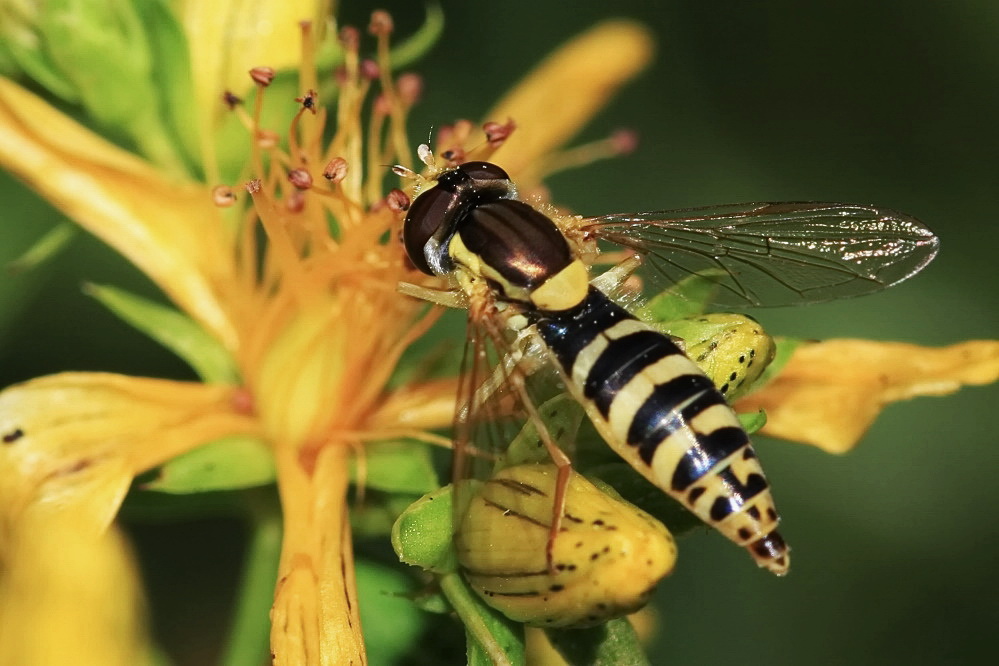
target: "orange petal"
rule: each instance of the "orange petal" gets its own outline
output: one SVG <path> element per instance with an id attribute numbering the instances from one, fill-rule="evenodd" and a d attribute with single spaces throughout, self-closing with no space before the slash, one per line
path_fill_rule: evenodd
<path id="1" fill-rule="evenodd" d="M 941 348 L 933 348 L 904 343 L 848 339 L 836 339 L 798 346 L 787 365 L 775 379 L 760 390 L 740 400 L 736 405 L 739 411 L 766 410 L 768 419 L 762 433 L 780 438 L 812 444 L 832 453 L 849 451 L 859 440 L 883 408 L 889 403 L 919 396 L 946 395 L 955 392 L 963 385 L 982 385 L 999 380 L 999 340 L 970 341 Z"/>
<path id="2" fill-rule="evenodd" d="M 57 517 L 50 516 L 17 529 L 17 536 L 0 555 L 4 565 L 0 570 L 0 644 L 3 664 L 72 664 L 76 666 L 124 666 L 151 663 L 136 566 L 121 536 L 115 531 L 101 535 L 94 534 L 84 525 Z"/>
<path id="3" fill-rule="evenodd" d="M 232 350 L 237 343 L 233 326 L 220 302 L 214 286 L 231 282 L 236 269 L 223 222 L 207 188 L 170 181 L 153 167 L 91 132 L 32 94 L 0 76 L 0 165 L 9 169 L 68 216 L 124 255 L 159 285 L 172 299 Z"/>
<path id="4" fill-rule="evenodd" d="M 620 19 L 601 23 L 566 44 L 550 56 L 511 91 L 487 115 L 485 119 L 503 123 L 510 117 L 517 123 L 517 129 L 491 159 L 520 178 L 537 160 L 565 143 L 601 108 L 620 86 L 644 68 L 653 54 L 653 43 L 649 32 L 638 24 Z M 474 140 L 466 145 L 477 145 Z"/>
<path id="5" fill-rule="evenodd" d="M 199 445 L 228 434 L 254 432 L 257 423 L 239 410 L 242 402 L 233 387 L 131 377 L 101 373 L 61 373 L 18 384 L 0 392 L 0 471 L 0 551 L 6 528 L 46 516 L 71 516 L 75 524 L 88 527 L 94 535 L 108 526 L 135 475 Z"/>

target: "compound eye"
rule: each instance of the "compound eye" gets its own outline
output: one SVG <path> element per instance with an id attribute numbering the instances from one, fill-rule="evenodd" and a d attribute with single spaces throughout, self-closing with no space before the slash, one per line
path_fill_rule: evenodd
<path id="1" fill-rule="evenodd" d="M 426 259 L 425 248 L 429 241 L 446 221 L 446 213 L 456 197 L 455 193 L 435 187 L 426 191 L 415 198 L 408 211 L 403 228 L 403 243 L 408 256 L 416 268 L 430 275 L 434 274 Z"/>
<path id="2" fill-rule="evenodd" d="M 470 162 L 460 165 L 458 168 L 470 178 L 476 180 L 509 180 L 508 174 L 498 166 L 488 162 L 479 161 L 475 162 Z"/>

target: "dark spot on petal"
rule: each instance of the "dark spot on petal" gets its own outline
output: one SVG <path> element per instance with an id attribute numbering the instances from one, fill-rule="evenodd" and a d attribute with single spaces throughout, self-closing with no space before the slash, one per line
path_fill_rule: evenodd
<path id="1" fill-rule="evenodd" d="M 725 384 L 721 386 L 719 390 L 723 395 L 727 392 L 729 388 L 729 384 L 725 382 Z"/>
<path id="2" fill-rule="evenodd" d="M 558 584 L 554 584 L 550 586 L 549 590 L 552 592 L 559 592 L 563 590 L 564 590 L 564 585 Z"/>
<path id="3" fill-rule="evenodd" d="M 16 428 L 10 432 L 3 435 L 2 440 L 4 444 L 11 444 L 21 439 L 25 435 L 24 431 L 20 428 Z"/>
<path id="4" fill-rule="evenodd" d="M 735 381 L 737 377 L 738 376 L 736 372 L 732 372 L 729 377 L 729 381 Z"/>

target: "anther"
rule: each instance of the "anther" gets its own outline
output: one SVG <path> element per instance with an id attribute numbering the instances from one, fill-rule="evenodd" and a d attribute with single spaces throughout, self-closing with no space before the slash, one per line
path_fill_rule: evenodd
<path id="1" fill-rule="evenodd" d="M 284 202 L 287 211 L 291 213 L 299 213 L 305 208 L 305 198 L 302 191 L 296 189 L 291 192 Z"/>
<path id="2" fill-rule="evenodd" d="M 374 101 L 373 108 L 375 114 L 385 116 L 391 114 L 391 101 L 383 94 L 379 94 Z"/>
<path id="3" fill-rule="evenodd" d="M 222 95 L 222 100 L 229 110 L 233 110 L 238 106 L 242 104 L 242 99 L 230 91 L 226 90 Z"/>
<path id="4" fill-rule="evenodd" d="M 359 72 L 362 78 L 373 81 L 378 79 L 380 75 L 380 69 L 378 65 L 374 60 L 369 59 L 365 59 L 361 61 L 359 68 Z"/>
<path id="5" fill-rule="evenodd" d="M 628 129 L 620 129 L 613 132 L 609 138 L 612 149 L 618 154 L 627 154 L 632 152 L 637 148 L 638 142 L 638 136 L 635 131 Z"/>
<path id="6" fill-rule="evenodd" d="M 352 26 L 345 26 L 340 30 L 339 39 L 345 50 L 353 52 L 358 52 L 360 41 L 360 34 L 358 29 Z"/>
<path id="7" fill-rule="evenodd" d="M 405 106 L 410 107 L 416 103 L 422 93 L 423 83 L 422 77 L 414 73 L 404 73 L 399 76 L 396 82 L 396 86 L 398 94 L 400 100 Z"/>
<path id="8" fill-rule="evenodd" d="M 212 188 L 212 199 L 215 206 L 220 207 L 228 207 L 234 204 L 237 199 L 236 195 L 228 185 L 220 185 Z"/>
<path id="9" fill-rule="evenodd" d="M 460 148 L 451 148 L 440 153 L 441 158 L 450 163 L 455 165 L 463 163 L 465 160 L 465 151 Z"/>
<path id="10" fill-rule="evenodd" d="M 317 91 L 309 89 L 304 96 L 295 99 L 295 101 L 301 104 L 303 108 L 314 114 L 316 113 L 316 109 L 318 97 Z"/>
<path id="11" fill-rule="evenodd" d="M 249 181 L 245 184 L 245 188 L 248 193 L 252 195 L 258 193 L 262 190 L 262 183 L 260 179 L 254 179 Z"/>
<path id="12" fill-rule="evenodd" d="M 404 212 L 408 210 L 410 206 L 410 199 L 401 189 L 393 188 L 386 197 L 386 202 L 389 209 L 395 212 Z"/>
<path id="13" fill-rule="evenodd" d="M 369 33 L 376 36 L 387 35 L 393 31 L 393 22 L 389 13 L 383 10 L 375 10 L 372 14 L 368 29 Z"/>
<path id="14" fill-rule="evenodd" d="M 512 133 L 516 128 L 516 124 L 512 119 L 508 119 L 507 123 L 503 124 L 492 122 L 485 123 L 482 128 L 486 135 L 487 140 L 491 146 L 495 148 L 500 146 Z"/>
<path id="15" fill-rule="evenodd" d="M 307 170 L 298 168 L 291 170 L 288 174 L 288 179 L 294 187 L 300 190 L 306 190 L 312 187 L 313 182 L 311 174 Z"/>
<path id="16" fill-rule="evenodd" d="M 276 131 L 266 129 L 257 130 L 256 137 L 257 145 L 262 149 L 268 150 L 278 145 L 280 138 Z"/>
<path id="17" fill-rule="evenodd" d="M 273 68 L 265 66 L 253 67 L 249 72 L 251 79 L 257 84 L 263 87 L 269 86 L 273 80 L 276 73 Z"/>
<path id="18" fill-rule="evenodd" d="M 332 183 L 335 184 L 342 182 L 346 176 L 348 168 L 348 162 L 342 157 L 336 157 L 329 162 L 324 169 L 323 176 Z"/>

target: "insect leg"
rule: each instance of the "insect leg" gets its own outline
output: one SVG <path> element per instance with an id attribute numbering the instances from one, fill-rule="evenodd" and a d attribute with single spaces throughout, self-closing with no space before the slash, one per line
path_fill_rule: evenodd
<path id="1" fill-rule="evenodd" d="M 601 274 L 595 277 L 590 281 L 591 285 L 605 293 L 613 293 L 624 287 L 625 284 L 641 266 L 643 262 L 641 256 L 637 255 L 631 255 Z"/>
<path id="2" fill-rule="evenodd" d="M 468 307 L 468 299 L 462 291 L 458 290 L 454 290 L 436 289 L 404 282 L 399 282 L 397 288 L 399 293 L 446 307 L 457 309 L 464 309 Z"/>
<path id="3" fill-rule="evenodd" d="M 549 574 L 555 575 L 553 552 L 556 538 L 561 529 L 565 508 L 566 491 L 572 470 L 571 461 L 566 453 L 557 445 L 527 392 L 524 383 L 524 376 L 519 373 L 513 373 L 509 381 L 516 389 L 520 396 L 525 409 L 529 417 L 533 421 L 538 435 L 546 449 L 557 471 L 551 526 L 546 546 L 546 561 Z"/>

